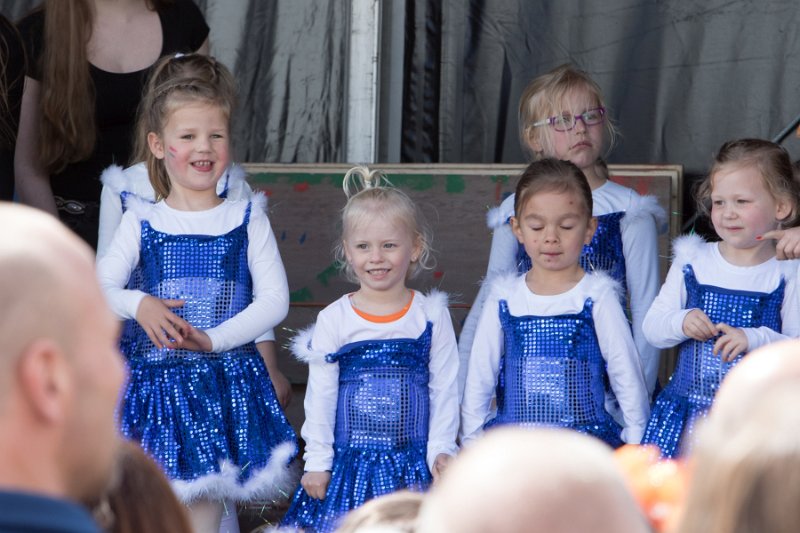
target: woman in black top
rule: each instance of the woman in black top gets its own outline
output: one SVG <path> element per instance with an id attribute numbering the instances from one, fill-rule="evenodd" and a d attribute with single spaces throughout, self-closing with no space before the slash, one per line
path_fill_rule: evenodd
<path id="1" fill-rule="evenodd" d="M 28 56 L 28 64 L 22 101 L 15 165 L 17 191 L 20 201 L 56 214 L 96 249 L 101 184 L 99 178 L 103 169 L 112 164 L 126 165 L 130 163 L 134 122 L 144 83 L 151 67 L 161 56 L 181 52 L 208 52 L 208 27 L 201 12 L 191 0 L 45 0 L 43 6 L 23 19 L 18 25 Z"/>

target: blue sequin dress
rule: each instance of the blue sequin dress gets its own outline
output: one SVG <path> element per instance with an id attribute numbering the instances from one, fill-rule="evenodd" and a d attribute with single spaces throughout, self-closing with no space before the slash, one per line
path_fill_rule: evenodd
<path id="1" fill-rule="evenodd" d="M 730 362 L 723 362 L 721 357 L 712 353 L 716 338 L 703 342 L 690 339 L 680 344 L 678 363 L 669 382 L 657 398 L 652 410 L 642 443 L 658 444 L 664 457 L 675 457 L 681 452 L 685 439 L 693 432 L 696 420 L 704 416 L 708 410 L 724 377 L 742 359 L 742 354 Z M 737 328 L 754 328 L 764 326 L 780 332 L 782 326 L 781 311 L 784 295 L 785 282 L 781 281 L 778 287 L 770 293 L 752 292 L 722 288 L 697 282 L 691 263 L 682 267 L 687 296 L 685 309 L 700 308 L 713 323 L 725 323 Z"/>
<path id="2" fill-rule="evenodd" d="M 282 524 L 300 528 L 306 531 L 333 531 L 342 515 L 373 498 L 402 489 L 425 490 L 433 480 L 426 462 L 429 414 L 429 355 L 431 347 L 432 325 L 429 321 L 426 329 L 418 338 L 355 342 L 344 346 L 336 353 L 326 356 L 326 362 L 339 364 L 339 389 L 334 434 L 334 456 L 330 482 L 324 501 L 311 498 L 302 487 L 298 489 Z"/>
<path id="3" fill-rule="evenodd" d="M 265 365 L 252 342 L 221 354 L 157 348 L 134 321 L 122 347 L 128 362 L 130 375 L 120 413 L 121 432 L 127 437 L 136 440 L 161 465 L 182 500 L 191 501 L 196 498 L 247 500 L 271 496 L 278 492 L 288 473 L 286 465 L 296 454 L 296 438 L 277 400 Z M 222 235 L 172 235 L 154 229 L 146 219 L 141 220 L 140 260 L 134 283 L 147 293 L 162 299 L 182 299 L 187 303 L 173 311 L 199 329 L 212 328 L 231 318 L 248 306 L 253 297 L 253 285 L 247 261 L 248 239 L 247 228 L 252 204 L 248 204 L 241 225 Z"/>
<path id="4" fill-rule="evenodd" d="M 505 352 L 501 359 L 496 393 L 497 403 L 497 415 L 485 424 L 484 429 L 507 424 L 530 426 L 552 426 L 569 428 L 597 437 L 615 448 L 623 444 L 620 436 L 622 429 L 604 408 L 605 393 L 603 384 L 605 365 L 595 333 L 591 298 L 587 298 L 580 313 L 552 316 L 515 316 L 510 313 L 506 300 L 500 300 L 499 314 L 505 343 Z"/>

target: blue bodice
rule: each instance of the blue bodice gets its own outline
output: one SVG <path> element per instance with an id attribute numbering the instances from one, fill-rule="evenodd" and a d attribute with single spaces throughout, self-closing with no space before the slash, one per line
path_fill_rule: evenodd
<path id="1" fill-rule="evenodd" d="M 337 448 L 344 446 L 366 450 L 395 450 L 416 447 L 424 451 L 427 445 L 429 414 L 429 358 L 433 325 L 429 322 L 424 332 L 416 339 L 395 339 L 357 342 L 346 345 L 337 353 L 327 356 L 328 362 L 339 362 L 339 391 L 334 434 L 334 444 Z"/>
<path id="2" fill-rule="evenodd" d="M 734 290 L 699 283 L 696 278 L 692 266 L 687 264 L 683 268 L 684 278 L 687 294 L 686 309 L 700 308 L 713 323 L 724 323 L 737 328 L 752 328 L 765 326 L 779 332 L 782 328 L 781 311 L 785 285 L 783 279 L 775 290 L 770 293 L 764 293 Z M 698 404 L 709 407 L 721 382 L 730 369 L 741 359 L 741 355 L 730 362 L 724 362 L 719 356 L 712 353 L 716 338 L 703 342 L 690 339 L 680 345 L 678 363 L 669 384 L 670 393 L 688 397 Z"/>
<path id="3" fill-rule="evenodd" d="M 622 284 L 623 291 L 626 291 L 626 269 L 622 243 L 621 222 L 626 212 L 614 212 L 597 216 L 598 227 L 590 243 L 584 246 L 580 261 L 582 268 L 588 272 L 599 270 L 604 271 L 615 280 Z M 517 268 L 519 273 L 524 273 L 531 269 L 532 263 L 522 244 L 520 242 L 517 253 Z"/>
<path id="4" fill-rule="evenodd" d="M 253 286 L 247 260 L 248 239 L 247 228 L 252 204 L 248 204 L 242 224 L 222 235 L 173 235 L 155 230 L 146 219 L 141 222 L 141 243 L 139 264 L 127 286 L 137 285 L 139 289 L 160 299 L 177 299 L 186 301 L 184 306 L 171 310 L 197 328 L 203 330 L 215 327 L 239 313 L 252 302 Z M 157 348 L 138 324 L 132 322 L 133 333 L 127 343 L 124 338 L 122 347 L 127 357 L 146 357 L 152 359 L 177 356 L 194 357 L 201 355 L 196 352 L 180 349 Z M 237 353 L 255 354 L 254 344 L 250 343 L 237 349 Z"/>
<path id="5" fill-rule="evenodd" d="M 497 416 L 485 425 L 489 427 L 499 424 L 537 424 L 568 427 L 596 434 L 610 435 L 610 440 L 617 444 L 620 428 L 604 409 L 605 396 L 603 382 L 605 367 L 595 332 L 592 314 L 592 300 L 588 297 L 580 313 L 551 316 L 514 316 L 510 314 L 507 302 L 501 299 L 499 312 L 505 343 L 505 352 L 501 360 L 497 392 Z"/>

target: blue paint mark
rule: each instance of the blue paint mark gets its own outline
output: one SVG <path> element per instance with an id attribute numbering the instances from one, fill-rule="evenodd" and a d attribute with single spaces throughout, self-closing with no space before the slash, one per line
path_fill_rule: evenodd
<path id="1" fill-rule="evenodd" d="M 306 233 L 304 232 L 299 239 L 299 244 L 303 244 L 306 239 Z"/>
<path id="2" fill-rule="evenodd" d="M 281 241 L 284 241 L 286 238 L 286 232 L 287 231 L 283 230 L 280 237 Z"/>

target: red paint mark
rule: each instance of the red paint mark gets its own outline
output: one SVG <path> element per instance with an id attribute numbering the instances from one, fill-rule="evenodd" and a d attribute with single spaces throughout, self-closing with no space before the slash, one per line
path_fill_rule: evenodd
<path id="1" fill-rule="evenodd" d="M 495 192 L 495 204 L 499 204 L 501 201 L 501 196 L 503 184 L 498 180 L 496 183 Z"/>
<path id="2" fill-rule="evenodd" d="M 177 154 L 177 149 L 171 146 L 168 146 L 168 148 L 169 152 L 173 154 Z"/>
<path id="3" fill-rule="evenodd" d="M 309 188 L 310 187 L 308 183 L 307 182 L 303 182 L 295 185 L 294 186 L 294 190 L 297 192 L 306 192 Z"/>
<path id="4" fill-rule="evenodd" d="M 268 197 L 272 197 L 271 196 L 273 193 L 274 192 L 270 189 L 261 189 L 264 194 Z"/>
<path id="5" fill-rule="evenodd" d="M 434 280 L 435 279 L 440 279 L 444 276 L 444 272 L 442 271 L 437 271 L 433 273 Z"/>

